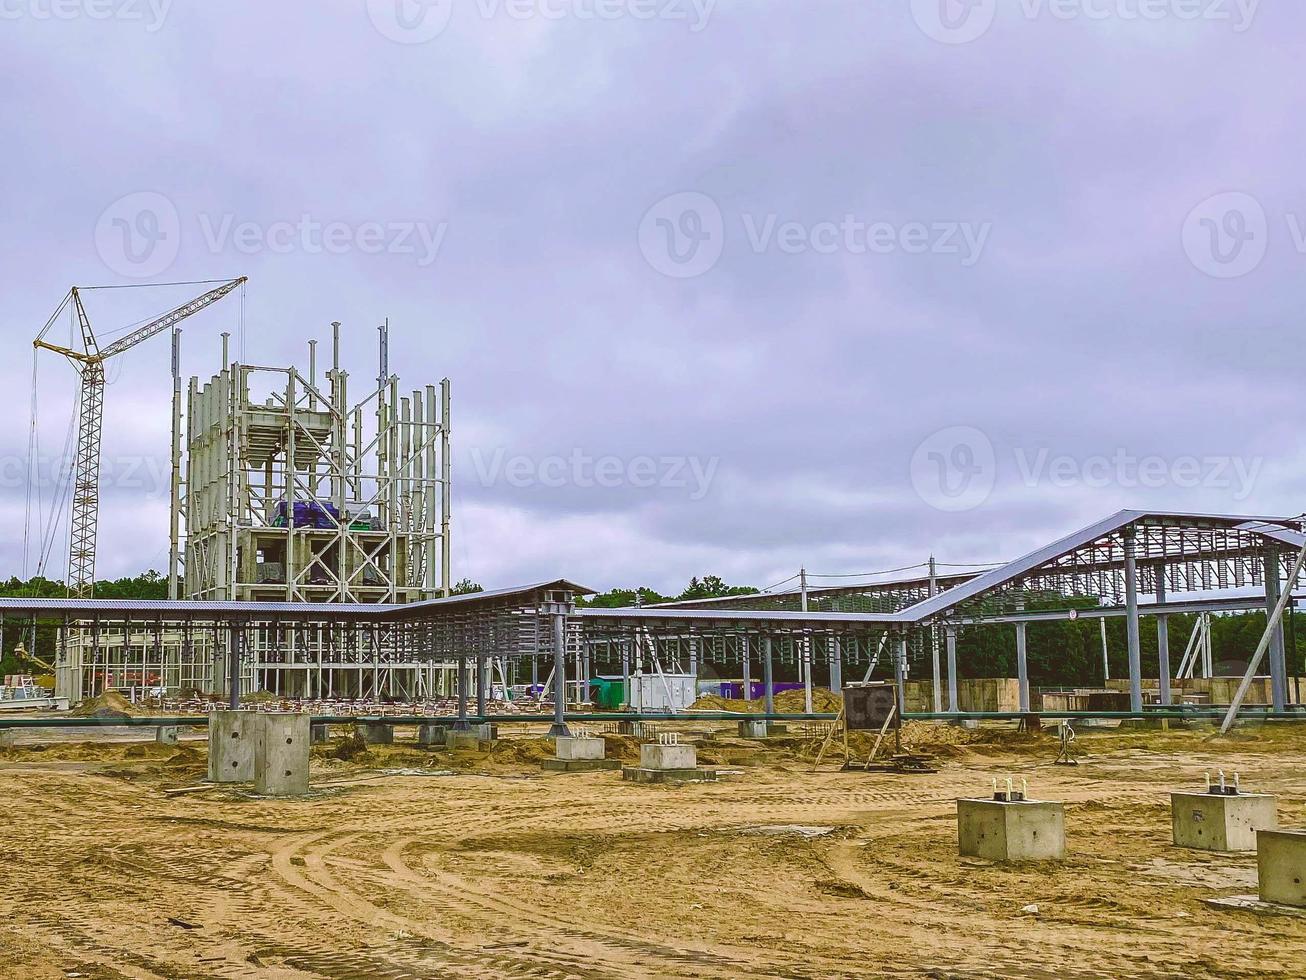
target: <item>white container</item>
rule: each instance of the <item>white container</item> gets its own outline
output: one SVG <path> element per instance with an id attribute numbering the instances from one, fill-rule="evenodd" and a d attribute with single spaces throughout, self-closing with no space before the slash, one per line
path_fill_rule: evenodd
<path id="1" fill-rule="evenodd" d="M 635 673 L 630 676 L 630 704 L 633 711 L 640 713 L 668 713 L 681 711 L 692 705 L 697 698 L 697 678 L 691 674 Z"/>

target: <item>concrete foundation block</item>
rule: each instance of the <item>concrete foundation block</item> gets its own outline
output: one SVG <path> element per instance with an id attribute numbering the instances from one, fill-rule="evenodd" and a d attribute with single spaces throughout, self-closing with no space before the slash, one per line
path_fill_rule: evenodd
<path id="1" fill-rule="evenodd" d="M 742 720 L 738 722 L 738 729 L 739 737 L 743 738 L 756 739 L 765 738 L 768 734 L 768 723 L 763 720 Z"/>
<path id="2" fill-rule="evenodd" d="M 599 738 L 558 736 L 556 740 L 555 757 L 560 761 L 602 760 L 605 756 L 606 745 L 603 739 Z"/>
<path id="3" fill-rule="evenodd" d="M 568 773 L 613 770 L 622 768 L 621 760 L 595 759 L 566 760 L 562 759 L 546 759 L 541 762 L 542 770 L 552 772 L 564 772 Z"/>
<path id="4" fill-rule="evenodd" d="M 1005 862 L 1060 860 L 1065 857 L 1064 807 L 1061 802 L 1035 801 L 1019 801 L 1009 802 L 986 799 L 963 799 L 957 801 L 959 848 L 960 855 Z"/>
<path id="5" fill-rule="evenodd" d="M 155 742 L 159 744 L 176 746 L 179 741 L 179 728 L 176 726 L 161 726 L 156 729 L 155 736 Z"/>
<path id="6" fill-rule="evenodd" d="M 209 713 L 208 748 L 208 780 L 218 783 L 247 782 L 254 778 L 254 735 L 257 728 L 257 712 L 238 710 L 220 710 Z"/>
<path id="7" fill-rule="evenodd" d="M 1256 834 L 1259 897 L 1261 901 L 1297 907 L 1306 907 L 1306 831 L 1262 830 Z"/>
<path id="8" fill-rule="evenodd" d="M 314 744 L 322 744 L 328 742 L 330 737 L 330 726 L 326 724 L 313 724 L 311 727 L 311 742 Z"/>
<path id="9" fill-rule="evenodd" d="M 308 714 L 285 712 L 266 712 L 260 714 L 254 738 L 254 789 L 259 794 L 275 796 L 305 795 L 309 789 L 309 762 L 311 738 L 311 720 Z"/>
<path id="10" fill-rule="evenodd" d="M 474 750 L 479 748 L 482 743 L 475 730 L 465 731 L 456 731 L 449 728 L 446 732 L 445 748 L 451 750 Z"/>
<path id="11" fill-rule="evenodd" d="M 697 765 L 696 749 L 693 745 L 683 744 L 669 744 L 647 743 L 640 746 L 640 768 L 651 770 L 693 770 Z"/>
<path id="12" fill-rule="evenodd" d="M 497 724 L 493 723 L 482 723 L 473 725 L 471 729 L 480 741 L 490 742 L 497 740 Z"/>
<path id="13" fill-rule="evenodd" d="M 642 767 L 627 767 L 622 768 L 622 780 L 644 783 L 666 783 L 700 781 L 714 781 L 717 777 L 716 771 L 698 768 L 682 769 L 654 769 Z"/>
<path id="14" fill-rule="evenodd" d="M 1265 794 L 1247 794 L 1229 795 L 1194 792 L 1171 794 L 1173 841 L 1176 846 L 1217 851 L 1249 851 L 1257 849 L 1257 831 L 1277 829 L 1277 797 Z"/>
<path id="15" fill-rule="evenodd" d="M 420 724 L 418 731 L 418 744 L 422 746 L 445 746 L 449 725 L 445 723 L 431 724 Z"/>
<path id="16" fill-rule="evenodd" d="M 394 738 L 394 725 L 378 721 L 360 721 L 355 723 L 356 731 L 366 745 L 383 745 L 393 744 Z"/>

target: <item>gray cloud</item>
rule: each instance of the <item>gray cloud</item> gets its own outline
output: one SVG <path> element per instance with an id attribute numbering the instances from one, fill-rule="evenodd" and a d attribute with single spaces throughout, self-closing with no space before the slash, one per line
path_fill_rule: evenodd
<path id="1" fill-rule="evenodd" d="M 1299 184 L 1301 91 L 1290 38 L 1302 37 L 1306 12 L 1267 4 L 1241 33 L 1216 20 L 1027 17 L 1028 4 L 999 2 L 992 27 L 966 45 L 931 41 L 905 4 L 717 2 L 700 32 L 672 19 L 483 16 L 484 5 L 454 1 L 448 27 L 427 43 L 395 43 L 373 27 L 365 1 L 325 4 L 169 6 L 161 23 L 22 15 L 0 22 L 0 136 L 7 149 L 0 265 L 3 374 L 15 419 L 0 436 L 0 457 L 25 458 L 30 339 L 69 284 L 122 280 L 95 251 L 96 220 L 118 199 L 141 191 L 163 195 L 177 210 L 176 258 L 157 280 L 251 275 L 243 335 L 249 361 L 303 361 L 306 341 L 339 318 L 354 377 L 374 375 L 375 323 L 390 316 L 396 365 L 408 385 L 452 377 L 456 425 L 455 572 L 499 585 L 562 572 L 599 587 L 640 582 L 668 589 L 703 571 L 764 585 L 796 570 L 861 571 L 919 561 L 1004 559 L 1121 506 L 1292 513 L 1300 510 L 1297 288 L 1306 260 L 1292 236 L 1292 218 L 1306 216 Z M 688 458 L 719 461 L 705 494 L 664 486 L 515 485 L 477 479 L 472 453 L 528 457 Z M 1265 259 L 1241 278 L 1213 279 L 1184 252 L 1184 220 L 1204 200 L 1231 189 L 1252 195 L 1268 215 Z M 699 276 L 669 278 L 640 253 L 638 230 L 648 209 L 682 191 L 708 196 L 722 216 L 721 257 Z M 132 352 L 109 402 L 106 453 L 160 459 L 166 455 L 166 340 Z M 912 457 L 931 435 L 957 425 L 978 430 L 993 450 L 992 489 L 970 508 L 941 511 L 922 498 Z M 125 575 L 166 554 L 166 512 L 119 486 L 104 497 L 102 572 Z M 973 265 L 938 249 L 810 247 L 845 219 L 894 229 L 965 223 L 990 229 Z M 433 263 L 409 251 L 358 246 L 364 225 L 446 228 Z M 72 388 L 65 365 L 43 364 L 42 447 L 63 443 Z M 187 325 L 186 369 L 207 377 L 217 364 L 217 332 L 239 325 L 228 307 Z M 345 248 L 272 247 L 270 228 L 304 218 L 352 231 Z M 1261 462 L 1251 493 L 1185 472 L 1186 457 Z M 21 572 L 23 489 L 2 486 L 0 503 L 11 531 L 0 543 L 5 568 Z M 1094 463 L 1121 454 L 1159 459 L 1164 476 L 1144 486 Z M 1020 465 L 1041 452 L 1070 460 L 1075 478 L 1027 480 Z M 806 248 L 749 239 L 767 221 L 794 226 Z M 225 220 L 254 227 L 250 248 L 208 234 Z"/>

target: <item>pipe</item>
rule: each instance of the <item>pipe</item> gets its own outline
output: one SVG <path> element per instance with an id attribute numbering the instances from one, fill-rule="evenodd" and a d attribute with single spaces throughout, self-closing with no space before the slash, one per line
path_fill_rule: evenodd
<path id="1" fill-rule="evenodd" d="M 951 720 L 962 719 L 1015 721 L 1035 715 L 1044 719 L 1173 719 L 1218 718 L 1221 712 L 1219 706 L 1199 709 L 1150 709 L 1140 714 L 1128 711 L 1056 711 L 1032 713 L 1010 712 L 908 712 L 904 720 Z M 839 716 L 831 713 L 751 713 L 718 711 L 687 714 L 615 712 L 566 713 L 566 720 L 582 722 L 622 721 L 675 721 L 679 722 L 756 720 L 779 721 L 832 721 Z M 22 718 L 0 719 L 0 730 L 13 729 L 188 726 L 207 727 L 208 715 L 107 718 Z M 354 715 L 313 715 L 312 724 L 348 724 L 364 721 L 376 721 L 403 726 L 456 721 L 455 717 L 448 715 L 399 716 Z M 469 717 L 476 722 L 497 722 L 548 723 L 556 720 L 552 714 L 490 714 Z M 1258 720 L 1281 720 L 1306 721 L 1306 711 L 1279 711 L 1243 708 L 1240 717 Z"/>

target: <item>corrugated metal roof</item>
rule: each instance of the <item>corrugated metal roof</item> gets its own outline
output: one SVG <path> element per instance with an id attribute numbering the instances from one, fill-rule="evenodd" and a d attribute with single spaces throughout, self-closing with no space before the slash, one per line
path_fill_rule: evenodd
<path id="1" fill-rule="evenodd" d="M 586 607 L 577 610 L 577 618 L 594 621 L 606 619 L 627 622 L 647 621 L 684 622 L 704 621 L 734 623 L 767 622 L 832 626 L 841 624 L 863 626 L 897 622 L 897 614 L 820 612 L 806 612 L 787 610 L 676 609 L 643 607 L 604 608 Z"/>
<path id="2" fill-rule="evenodd" d="M 875 580 L 831 586 L 809 586 L 807 592 L 809 599 L 862 593 L 882 589 L 890 589 L 914 586 L 921 587 L 927 586 L 930 580 L 928 575 L 922 576 L 918 575 L 904 578 Z M 677 600 L 651 604 L 643 608 L 703 608 L 720 605 L 736 605 L 751 601 L 776 598 L 786 599 L 801 597 L 803 590 L 799 587 L 780 591 L 752 593 L 701 599 Z M 936 575 L 935 580 L 939 583 L 952 583 L 964 581 L 981 573 L 975 572 L 947 572 Z"/>
<path id="3" fill-rule="evenodd" d="M 0 597 L 0 615 L 25 615 L 67 616 L 71 618 L 120 617 L 181 620 L 190 619 L 247 617 L 258 619 L 280 618 L 331 619 L 404 618 L 409 614 L 501 600 L 515 596 L 530 597 L 541 591 L 567 590 L 583 594 L 594 591 L 563 579 L 529 585 L 444 597 L 404 604 L 368 603 L 242 602 L 104 599 Z"/>
<path id="4" fill-rule="evenodd" d="M 1096 522 L 952 589 L 924 600 L 901 611 L 904 621 L 915 623 L 930 618 L 993 589 L 1019 578 L 1044 565 L 1138 521 L 1151 519 L 1185 521 L 1225 525 L 1233 529 L 1240 529 L 1286 541 L 1293 537 L 1302 538 L 1287 527 L 1294 519 L 1122 510 Z"/>

